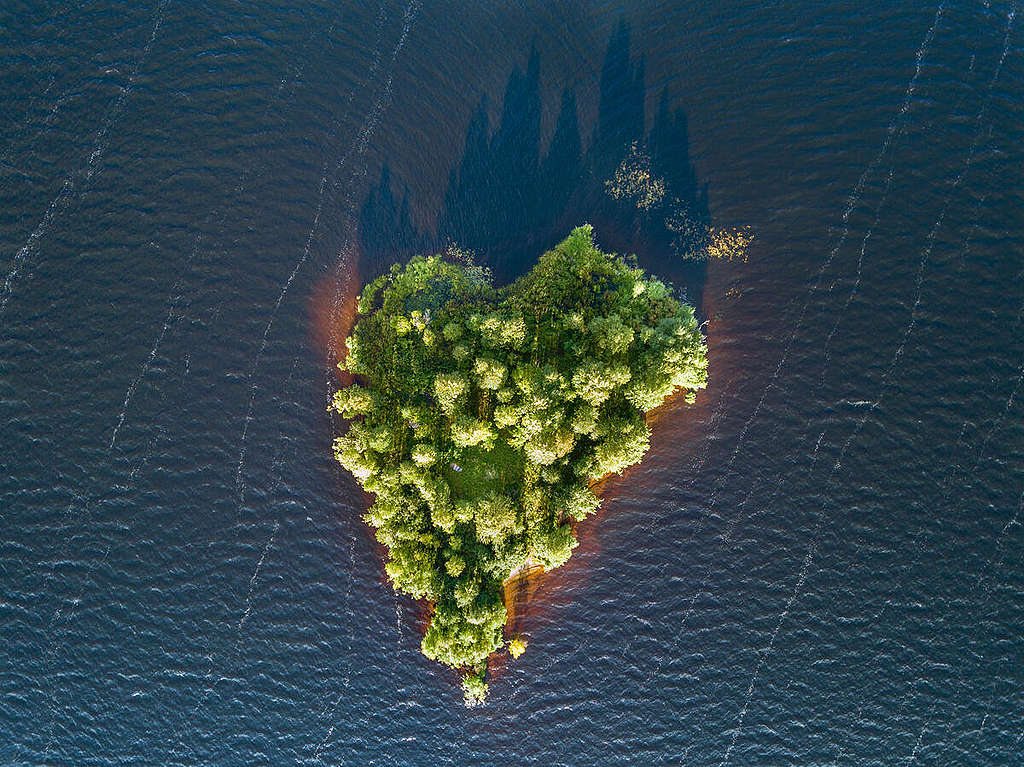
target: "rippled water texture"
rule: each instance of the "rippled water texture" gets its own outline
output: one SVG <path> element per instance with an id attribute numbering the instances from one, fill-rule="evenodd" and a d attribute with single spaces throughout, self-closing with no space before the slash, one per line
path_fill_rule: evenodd
<path id="1" fill-rule="evenodd" d="M 379 764 L 396 765 L 1012 765 L 1024 762 L 1024 494 L 1023 16 L 1010 2 L 874 3 L 420 3 L 30 2 L 12 1 L 0 8 L 0 650 L 0 763 L 7 765 Z M 454 674 L 420 656 L 421 610 L 389 590 L 378 548 L 360 518 L 366 499 L 329 458 L 334 425 L 325 414 L 342 316 L 361 280 L 403 255 L 453 237 L 478 250 L 507 279 L 581 219 L 593 220 L 602 246 L 639 251 L 642 264 L 686 286 L 708 320 L 711 383 L 692 408 L 679 401 L 661 411 L 649 458 L 605 489 L 606 504 L 569 565 L 545 581 L 518 622 L 531 640 L 525 656 L 496 675 L 486 707 L 466 710 Z M 661 169 L 719 224 L 750 224 L 758 235 L 747 262 L 685 268 L 637 216 L 619 215 L 584 169 L 612 164 L 621 140 L 647 133 Z"/>

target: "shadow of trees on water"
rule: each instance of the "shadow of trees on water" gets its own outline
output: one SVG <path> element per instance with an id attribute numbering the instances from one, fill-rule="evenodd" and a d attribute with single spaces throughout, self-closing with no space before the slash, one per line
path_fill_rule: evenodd
<path id="1" fill-rule="evenodd" d="M 398 200 L 387 164 L 363 204 L 360 217 L 361 277 L 368 281 L 392 264 L 422 252 L 437 252 L 452 243 L 473 252 L 475 259 L 491 268 L 498 283 L 506 283 L 529 269 L 541 253 L 563 239 L 573 227 L 586 222 L 593 224 L 598 245 L 609 252 L 636 253 L 640 265 L 686 290 L 690 301 L 699 308 L 706 264 L 680 257 L 687 248 L 675 224 L 682 218 L 705 224 L 708 220 L 706 185 L 701 187 L 690 159 L 687 118 L 681 110 L 669 108 L 669 93 L 663 88 L 649 131 L 645 133 L 645 61 L 632 56 L 629 26 L 622 20 L 608 43 L 602 67 L 597 121 L 588 140 L 581 134 L 575 90 L 564 89 L 554 133 L 543 156 L 541 130 L 542 108 L 539 54 L 532 49 L 525 70 L 516 67 L 507 81 L 499 122 L 492 130 L 488 98 L 481 99 L 467 127 L 462 157 L 450 174 L 446 192 L 433 231 L 419 229 L 413 220 L 407 189 Z M 663 193 L 644 204 L 628 195 L 617 198 L 609 193 L 609 182 L 631 156 L 642 160 Z"/>

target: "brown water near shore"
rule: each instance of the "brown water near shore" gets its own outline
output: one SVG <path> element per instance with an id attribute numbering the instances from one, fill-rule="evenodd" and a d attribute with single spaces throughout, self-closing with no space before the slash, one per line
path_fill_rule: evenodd
<path id="1" fill-rule="evenodd" d="M 358 300 L 362 288 L 359 277 L 360 252 L 355 246 L 346 261 L 340 261 L 323 275 L 315 285 L 309 297 L 309 309 L 312 343 L 321 355 L 326 367 L 325 406 L 331 395 L 337 388 L 351 385 L 355 379 L 352 375 L 339 369 L 338 364 L 343 361 L 347 353 L 345 342 L 356 321 Z M 374 552 L 373 561 L 377 563 L 377 579 L 382 588 L 392 588 L 384 567 L 387 557 L 387 550 L 376 538 L 371 528 L 360 518 L 355 526 L 363 532 L 366 550 Z M 373 503 L 373 496 L 365 491 L 347 472 L 339 470 L 334 473 L 335 498 L 351 497 L 354 491 L 363 501 L 356 507 L 361 514 Z M 343 418 L 335 413 L 327 411 L 331 424 L 330 433 L 331 439 L 342 431 Z"/>
<path id="2" fill-rule="evenodd" d="M 337 264 L 322 276 L 314 287 L 309 299 L 312 339 L 315 347 L 322 355 L 330 370 L 336 374 L 341 385 L 351 384 L 351 376 L 337 369 L 337 364 L 343 360 L 347 350 L 344 342 L 354 326 L 357 314 L 358 299 L 361 288 L 359 280 L 359 253 L 354 249 L 351 258 L 346 262 Z"/>
<path id="3" fill-rule="evenodd" d="M 503 597 L 508 615 L 506 623 L 506 634 L 510 637 L 520 632 L 520 627 L 517 619 L 537 593 L 543 582 L 546 571 L 539 563 L 528 561 L 525 565 L 512 573 L 503 583 Z"/>

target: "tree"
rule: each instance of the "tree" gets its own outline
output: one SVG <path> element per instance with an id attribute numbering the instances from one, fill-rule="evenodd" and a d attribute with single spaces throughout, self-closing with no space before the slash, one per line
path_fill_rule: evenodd
<path id="1" fill-rule="evenodd" d="M 516 509 L 509 497 L 492 493 L 482 499 L 478 502 L 474 516 L 477 536 L 480 541 L 489 544 L 495 544 L 500 542 L 517 531 Z"/>
<path id="2" fill-rule="evenodd" d="M 465 375 L 459 372 L 439 373 L 434 380 L 433 390 L 437 401 L 442 411 L 449 416 L 453 415 L 468 393 L 469 389 L 469 382 Z"/>
<path id="3" fill-rule="evenodd" d="M 462 682 L 465 704 L 470 707 L 482 704 L 485 700 L 487 695 L 488 686 L 482 673 L 474 672 L 465 675 Z"/>
<path id="4" fill-rule="evenodd" d="M 484 357 L 482 358 L 477 358 L 474 363 L 474 372 L 479 386 L 483 389 L 492 390 L 496 390 L 500 388 L 504 382 L 507 369 L 505 365 L 491 358 Z"/>
<path id="5" fill-rule="evenodd" d="M 570 525 L 565 524 L 556 526 L 546 526 L 537 533 L 534 548 L 535 554 L 546 569 L 553 569 L 561 566 L 570 558 L 572 550 L 577 544 Z"/>
<path id="6" fill-rule="evenodd" d="M 598 424 L 598 431 L 602 438 L 595 447 L 594 454 L 595 464 L 592 470 L 595 478 L 611 473 L 616 473 L 640 460 L 649 448 L 649 430 L 641 417 L 635 416 L 627 419 L 611 417 Z"/>
<path id="7" fill-rule="evenodd" d="M 458 416 L 452 424 L 451 429 L 451 439 L 454 445 L 461 447 L 470 447 L 482 445 L 489 449 L 496 437 L 496 432 L 490 425 L 478 419 L 467 416 Z"/>
<path id="8" fill-rule="evenodd" d="M 634 338 L 634 329 L 624 324 L 618 313 L 613 313 L 606 316 L 598 316 L 593 318 L 589 325 L 588 330 L 594 341 L 596 347 L 604 356 L 609 357 L 626 352 Z"/>
<path id="9" fill-rule="evenodd" d="M 333 396 L 331 409 L 347 418 L 368 414 L 373 410 L 377 400 L 373 392 L 357 384 L 338 390 Z"/>
<path id="10" fill-rule="evenodd" d="M 437 462 L 439 456 L 439 452 L 433 444 L 425 442 L 420 442 L 413 446 L 411 454 L 412 459 L 417 465 L 424 466 L 429 466 Z"/>
<path id="11" fill-rule="evenodd" d="M 389 554 L 390 558 L 385 569 L 396 588 L 418 599 L 435 599 L 438 593 L 439 579 L 434 564 L 436 553 L 426 546 L 407 542 L 391 548 Z"/>
<path id="12" fill-rule="evenodd" d="M 556 496 L 555 501 L 556 505 L 565 512 L 568 516 L 578 520 L 583 520 L 598 509 L 600 505 L 600 500 L 588 486 L 579 483 L 573 484 L 567 483 Z"/>

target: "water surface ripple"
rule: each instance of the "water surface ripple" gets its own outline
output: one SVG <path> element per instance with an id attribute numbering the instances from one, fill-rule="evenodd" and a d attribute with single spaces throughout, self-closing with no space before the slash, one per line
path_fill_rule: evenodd
<path id="1" fill-rule="evenodd" d="M 1024 83 L 1020 9 L 1012 2 L 782 4 L 352 3 L 99 2 L 79 5 L 13 1 L 0 14 L 0 419 L 0 765 L 490 765 L 1012 765 L 1024 762 L 1024 280 L 1022 198 Z M 420 655 L 420 608 L 389 590 L 356 484 L 329 460 L 334 425 L 324 413 L 337 339 L 322 326 L 359 281 L 401 256 L 453 237 L 479 250 L 507 278 L 561 232 L 586 218 L 607 247 L 639 250 L 644 265 L 687 286 L 708 322 L 711 383 L 692 408 L 675 402 L 660 412 L 648 459 L 605 488 L 606 505 L 569 564 L 546 581 L 520 623 L 531 639 L 525 656 L 496 675 L 486 707 L 464 709 L 455 676 Z M 595 174 L 632 134 L 648 135 L 663 173 L 718 223 L 751 225 L 758 234 L 748 262 L 689 267 L 601 197 Z"/>

